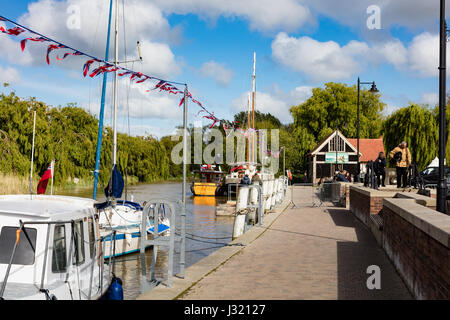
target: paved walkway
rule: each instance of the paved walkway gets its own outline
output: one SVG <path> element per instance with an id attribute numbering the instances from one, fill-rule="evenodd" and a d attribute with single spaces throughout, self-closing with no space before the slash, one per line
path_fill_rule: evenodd
<path id="1" fill-rule="evenodd" d="M 376 242 L 370 231 L 346 209 L 325 206 L 311 207 L 311 190 L 306 187 L 295 187 L 294 192 L 294 202 L 297 207 L 285 210 L 263 234 L 212 272 L 208 274 L 177 299 L 284 299 L 411 299 L 412 297 L 385 254 Z M 369 276 L 366 272 L 369 265 L 378 265 L 381 270 L 381 290 L 369 290 L 365 284 Z"/>

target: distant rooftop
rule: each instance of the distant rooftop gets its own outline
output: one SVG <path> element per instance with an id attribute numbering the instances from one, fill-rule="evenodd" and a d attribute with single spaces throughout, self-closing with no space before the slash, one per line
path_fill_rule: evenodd
<path id="1" fill-rule="evenodd" d="M 383 142 L 383 138 L 381 137 L 377 139 L 361 139 L 359 140 L 361 157 L 360 160 L 362 162 L 367 162 L 371 160 L 375 160 L 378 156 L 379 152 L 385 152 Z M 357 146 L 357 139 L 353 138 L 348 138 L 348 140 L 355 148 L 356 150 Z"/>

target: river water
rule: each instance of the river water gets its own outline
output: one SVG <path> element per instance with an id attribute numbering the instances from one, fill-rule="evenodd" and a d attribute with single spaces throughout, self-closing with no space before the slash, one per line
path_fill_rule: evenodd
<path id="1" fill-rule="evenodd" d="M 201 197 L 187 196 L 186 201 L 187 214 L 186 217 L 186 233 L 192 235 L 197 235 L 202 237 L 192 241 L 192 236 L 187 235 L 186 242 L 186 268 L 215 251 L 231 241 L 233 225 L 233 217 L 216 216 L 216 204 L 225 203 L 227 199 L 223 197 Z M 116 276 L 122 279 L 124 292 L 124 299 L 128 300 L 137 298 L 144 291 L 149 288 L 143 288 L 142 282 L 146 286 L 141 275 L 141 267 L 139 257 L 139 253 L 135 253 L 116 258 L 115 271 Z M 135 201 L 140 202 L 147 201 L 151 199 L 160 198 L 170 199 L 174 201 L 181 200 L 182 194 L 182 183 L 167 182 L 169 183 L 141 184 L 128 187 L 128 201 L 132 195 Z M 165 248 L 161 247 L 158 251 L 158 255 L 155 272 L 156 278 L 166 280 L 167 276 L 168 253 Z M 65 195 L 84 197 L 92 197 L 92 190 L 87 189 L 73 190 L 64 192 Z M 176 246 L 176 251 L 174 263 L 174 274 L 179 273 L 179 261 L 178 246 Z M 147 267 L 148 272 L 152 257 L 152 247 L 146 251 Z M 100 196 L 96 199 L 101 201 L 105 198 Z M 215 239 L 205 239 L 204 238 L 214 238 Z M 102 190 L 99 190 L 99 196 Z"/>

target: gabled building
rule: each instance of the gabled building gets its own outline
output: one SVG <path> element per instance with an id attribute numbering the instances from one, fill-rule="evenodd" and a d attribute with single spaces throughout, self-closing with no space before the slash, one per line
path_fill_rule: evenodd
<path id="1" fill-rule="evenodd" d="M 354 176 L 357 174 L 357 139 L 348 139 L 338 130 L 336 130 L 320 142 L 308 155 L 309 162 L 308 173 L 308 181 L 315 183 L 327 178 L 333 177 L 335 172 L 345 170 Z M 365 173 L 365 168 L 368 161 L 375 160 L 380 152 L 384 152 L 383 142 L 382 137 L 375 139 L 360 139 L 360 157 L 361 173 Z"/>

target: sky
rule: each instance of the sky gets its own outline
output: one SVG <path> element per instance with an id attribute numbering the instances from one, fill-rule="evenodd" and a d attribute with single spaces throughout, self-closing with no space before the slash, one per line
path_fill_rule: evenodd
<path id="1" fill-rule="evenodd" d="M 325 83 L 332 81 L 355 85 L 359 76 L 363 82 L 375 82 L 381 94 L 381 100 L 386 103 L 385 116 L 412 102 L 433 106 L 438 103 L 439 30 L 439 1 L 407 0 L 256 0 L 119 0 L 119 61 L 137 60 L 138 56 L 136 42 L 140 41 L 143 60 L 124 64 L 127 68 L 160 78 L 185 83 L 195 98 L 218 118 L 232 120 L 234 113 L 247 110 L 247 97 L 250 92 L 254 52 L 256 52 L 256 109 L 276 116 L 284 123 L 293 122 L 288 109 L 307 100 L 312 95 L 312 88 L 323 87 Z M 28 42 L 25 50 L 21 52 L 19 41 L 25 37 L 0 34 L 0 83 L 7 82 L 11 85 L 0 89 L 5 95 L 12 91 L 21 97 L 34 97 L 55 107 L 74 103 L 95 115 L 99 115 L 102 77 L 91 78 L 82 76 L 82 67 L 87 58 L 71 56 L 62 61 L 56 61 L 56 51 L 50 55 L 50 66 L 45 61 L 47 44 Z M 105 54 L 109 6 L 109 0 L 2 0 L 0 14 L 46 36 L 104 60 Z M 135 135 L 152 135 L 159 137 L 173 133 L 175 127 L 182 124 L 182 109 L 178 106 L 179 98 L 155 91 L 147 92 L 152 83 L 130 85 L 126 79 L 120 79 L 118 90 L 118 130 Z M 105 125 L 112 125 L 112 74 L 109 74 L 106 94 Z M 210 120 L 204 119 L 198 105 L 189 102 L 188 122 L 194 124 L 210 124 Z M 114 52 L 114 39 L 112 35 L 109 56 L 111 62 Z"/>

